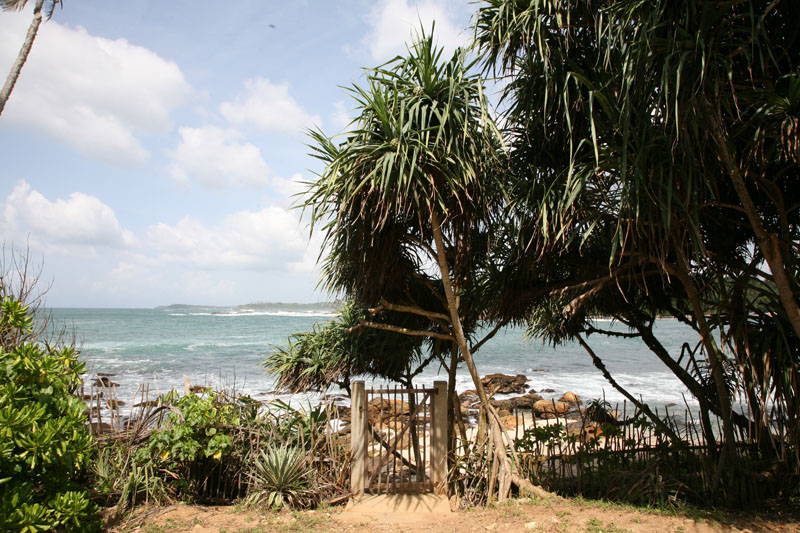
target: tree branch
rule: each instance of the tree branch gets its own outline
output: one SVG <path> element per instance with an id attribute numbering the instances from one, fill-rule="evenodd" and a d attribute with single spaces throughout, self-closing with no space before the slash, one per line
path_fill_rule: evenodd
<path id="1" fill-rule="evenodd" d="M 368 321 L 360 320 L 359 325 L 348 329 L 347 333 L 354 331 L 360 327 L 368 327 L 374 329 L 384 330 L 411 336 L 421 336 L 425 337 L 438 338 L 449 341 L 454 341 L 455 339 L 450 335 L 429 331 L 413 330 L 388 324 L 384 324 Z"/>
<path id="2" fill-rule="evenodd" d="M 385 309 L 392 310 L 390 311 L 405 312 L 415 314 L 434 320 L 444 320 L 450 323 L 450 317 L 446 314 L 429 311 L 427 311 L 419 307 L 399 304 L 393 304 L 388 302 L 384 299 L 381 299 L 381 304 L 377 307 L 368 309 L 369 312 L 374 315 Z"/>

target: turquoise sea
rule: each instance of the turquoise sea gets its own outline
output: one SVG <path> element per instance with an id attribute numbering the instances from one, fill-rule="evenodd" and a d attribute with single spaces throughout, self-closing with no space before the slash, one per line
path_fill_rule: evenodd
<path id="1" fill-rule="evenodd" d="M 155 309 L 52 309 L 52 320 L 75 330 L 90 379 L 98 372 L 114 374 L 112 380 L 120 384 L 119 399 L 132 398 L 139 384 L 149 383 L 151 394 L 175 389 L 182 390 L 185 374 L 195 384 L 232 389 L 265 400 L 274 397 L 274 380 L 260 365 L 274 345 L 285 345 L 290 334 L 309 330 L 316 323 L 324 323 L 336 315 L 331 307 L 288 304 L 262 304 L 255 307 L 212 308 L 187 306 Z M 613 404 L 624 399 L 593 366 L 589 357 L 577 343 L 553 348 L 536 339 L 526 338 L 522 328 L 505 328 L 474 355 L 481 375 L 492 373 L 524 374 L 530 378 L 528 385 L 548 398 L 557 398 L 566 391 L 573 391 L 585 399 L 604 397 Z M 686 389 L 640 341 L 592 335 L 588 341 L 618 382 L 648 403 L 659 407 L 670 404 L 682 410 Z M 697 336 L 688 328 L 672 319 L 660 319 L 655 326 L 656 334 L 673 354 L 678 354 L 684 342 L 697 343 Z M 437 379 L 446 379 L 445 371 L 432 364 L 418 379 L 420 384 L 428 384 Z M 473 388 L 468 373 L 461 367 L 458 377 L 458 391 Z M 619 331 L 624 329 L 618 324 L 604 323 Z M 279 396 L 291 400 L 315 399 Z"/>

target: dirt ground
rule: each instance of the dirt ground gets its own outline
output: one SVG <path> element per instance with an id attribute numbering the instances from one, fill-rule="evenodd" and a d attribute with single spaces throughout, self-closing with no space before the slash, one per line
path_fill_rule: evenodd
<path id="1" fill-rule="evenodd" d="M 595 501 L 555 498 L 549 501 L 516 500 L 490 507 L 446 512 L 426 512 L 393 513 L 389 516 L 365 516 L 354 520 L 352 511 L 346 511 L 343 506 L 311 511 L 289 512 L 259 512 L 236 506 L 215 507 L 186 505 L 182 504 L 143 510 L 109 530 L 148 533 L 185 532 L 199 533 L 216 532 L 234 533 L 357 532 L 430 532 L 447 533 L 488 532 L 594 533 L 650 532 L 667 533 L 774 532 L 800 532 L 800 511 L 794 506 L 770 508 L 769 512 L 713 513 L 693 511 L 666 513 Z"/>

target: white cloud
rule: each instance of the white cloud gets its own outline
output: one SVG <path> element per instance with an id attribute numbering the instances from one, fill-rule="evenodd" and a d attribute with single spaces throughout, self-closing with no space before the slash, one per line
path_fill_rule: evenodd
<path id="1" fill-rule="evenodd" d="M 339 100 L 334 103 L 334 111 L 331 116 L 331 120 L 333 124 L 338 131 L 345 131 L 353 119 L 352 115 L 346 105 L 344 101 Z"/>
<path id="2" fill-rule="evenodd" d="M 5 238 L 16 238 L 18 243 L 30 239 L 30 243 L 37 249 L 59 253 L 82 253 L 86 246 L 95 247 L 126 248 L 136 245 L 136 240 L 131 232 L 123 229 L 119 223 L 112 209 L 97 198 L 80 192 L 74 192 L 66 199 L 49 200 L 24 181 L 20 181 L 7 198 L 3 207 L 2 232 Z"/>
<path id="3" fill-rule="evenodd" d="M 234 102 L 223 102 L 220 107 L 221 113 L 230 124 L 240 127 L 247 127 L 259 130 L 296 134 L 315 125 L 321 126 L 321 120 L 318 116 L 310 114 L 298 104 L 290 94 L 288 83 L 273 84 L 268 79 L 259 78 L 246 81 L 244 91 L 235 97 Z"/>
<path id="4" fill-rule="evenodd" d="M 231 129 L 224 129 L 214 126 L 205 126 L 200 128 L 179 128 L 181 139 L 176 149 L 169 152 L 172 160 L 169 166 L 169 172 L 176 180 L 182 183 L 196 182 L 207 187 L 216 188 L 228 186 L 245 187 L 259 187 L 270 183 L 270 170 L 257 147 L 249 143 L 240 141 L 241 134 Z"/>
<path id="5" fill-rule="evenodd" d="M 276 177 L 271 180 L 271 184 L 277 191 L 283 195 L 292 203 L 296 200 L 296 196 L 306 191 L 308 186 L 304 183 L 309 180 L 299 173 L 295 173 L 289 179 L 278 177 Z"/>
<path id="6" fill-rule="evenodd" d="M 85 155 L 124 164 L 140 164 L 150 155 L 140 142 L 140 136 L 162 133 L 171 129 L 170 112 L 190 95 L 191 89 L 177 65 L 142 47 L 134 45 L 123 39 L 112 40 L 91 35 L 83 28 L 69 28 L 51 20 L 42 24 L 22 73 L 3 114 L 3 122 L 24 127 L 68 145 Z M 24 39 L 31 16 L 28 10 L 18 13 L 4 13 L 0 20 L 0 71 L 8 72 Z"/>
<path id="7" fill-rule="evenodd" d="M 443 0 L 429 0 L 412 4 L 407 0 L 382 0 L 376 4 L 366 17 L 371 30 L 362 40 L 362 45 L 368 50 L 373 61 L 384 61 L 406 52 L 406 46 L 422 27 L 429 33 L 435 20 L 434 37 L 439 46 L 444 47 L 446 53 L 451 54 L 458 47 L 466 47 L 469 43 L 469 33 L 454 21 L 461 15 Z"/>
<path id="8" fill-rule="evenodd" d="M 195 269 L 218 270 L 254 270 L 259 271 L 276 270 L 281 271 L 307 268 L 308 239 L 294 212 L 272 206 L 256 211 L 241 211 L 228 215 L 217 226 L 209 227 L 191 217 L 185 217 L 174 225 L 159 223 L 148 228 L 146 238 L 147 245 L 157 254 L 157 261 L 162 264 L 185 264 Z"/>

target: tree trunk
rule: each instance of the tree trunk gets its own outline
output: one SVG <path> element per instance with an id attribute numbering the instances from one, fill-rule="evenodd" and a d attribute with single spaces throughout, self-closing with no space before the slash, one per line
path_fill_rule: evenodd
<path id="1" fill-rule="evenodd" d="M 42 11 L 44 0 L 37 0 L 33 12 L 33 19 L 27 33 L 26 38 L 20 50 L 17 58 L 8 76 L 5 84 L 0 93 L 0 115 L 1 115 L 20 74 L 22 68 L 28 56 L 42 20 Z"/>
<path id="2" fill-rule="evenodd" d="M 737 194 L 742 204 L 743 209 L 753 229 L 757 245 L 761 251 L 772 273 L 779 297 L 795 333 L 800 338 L 800 307 L 795 296 L 790 279 L 786 272 L 784 259 L 780 247 L 778 236 L 768 232 L 764 226 L 745 184 L 744 177 L 729 148 L 717 114 L 711 113 L 711 133 L 717 146 L 719 156 L 728 173 Z"/>
<path id="3" fill-rule="evenodd" d="M 694 281 L 690 278 L 688 262 L 680 248 L 675 246 L 680 260 L 679 268 L 666 268 L 679 278 L 685 290 L 699 328 L 702 340 L 708 356 L 711 367 L 711 371 L 719 401 L 722 421 L 723 438 L 723 450 L 721 455 L 715 480 L 715 484 L 721 474 L 727 470 L 731 475 L 728 480 L 733 481 L 732 472 L 736 465 L 735 440 L 733 431 L 731 399 L 725 381 L 719 350 L 709 329 L 701 303 L 695 287 Z"/>
<path id="4" fill-rule="evenodd" d="M 485 391 L 464 334 L 455 294 L 451 280 L 441 228 L 441 222 L 435 207 L 431 207 L 430 211 L 438 263 L 452 324 L 458 346 L 471 376 L 477 393 L 489 419 L 490 429 L 494 443 L 493 450 L 499 468 L 498 475 L 498 501 L 504 501 L 508 497 L 512 480 L 512 464 L 506 453 L 502 427 Z M 491 499 L 491 493 L 487 496 Z"/>

